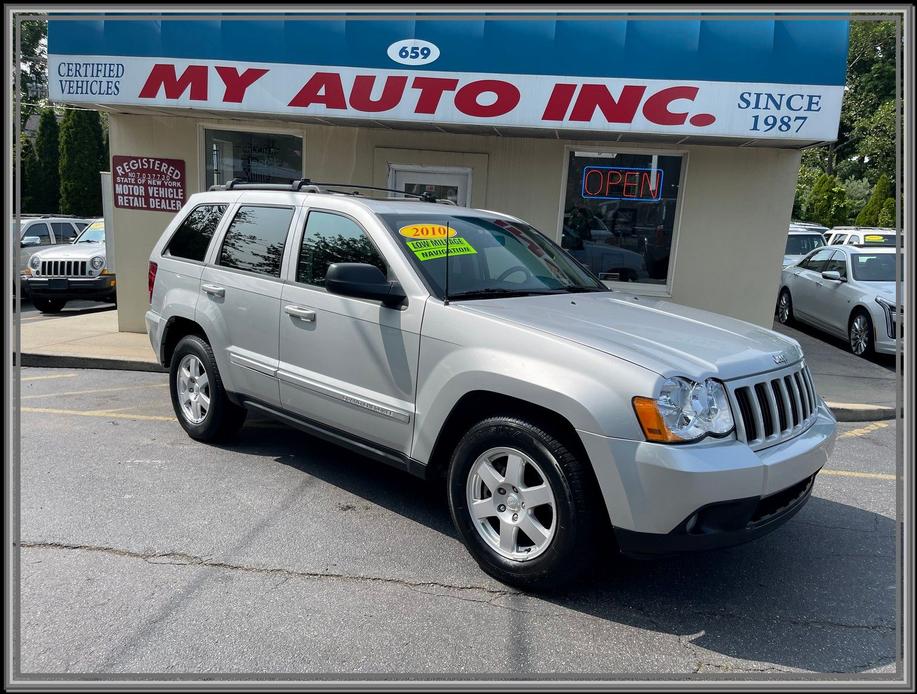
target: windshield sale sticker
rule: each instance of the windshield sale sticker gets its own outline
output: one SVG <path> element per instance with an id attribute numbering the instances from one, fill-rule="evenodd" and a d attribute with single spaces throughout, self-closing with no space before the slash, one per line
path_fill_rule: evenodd
<path id="1" fill-rule="evenodd" d="M 422 239 L 407 241 L 407 245 L 417 258 L 421 261 L 426 261 L 445 257 L 447 253 L 447 240 L 443 238 L 437 239 Z M 448 239 L 448 255 L 453 256 L 473 254 L 478 252 L 471 246 L 466 239 L 458 237 Z"/>
<path id="2" fill-rule="evenodd" d="M 399 234 L 405 237 L 412 238 L 426 239 L 445 238 L 448 232 L 448 237 L 453 237 L 457 234 L 455 229 L 441 224 L 428 224 L 421 223 L 404 226 L 399 229 Z"/>

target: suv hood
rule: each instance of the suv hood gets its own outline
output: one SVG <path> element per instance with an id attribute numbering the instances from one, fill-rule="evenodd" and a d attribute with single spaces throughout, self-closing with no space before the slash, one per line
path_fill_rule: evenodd
<path id="1" fill-rule="evenodd" d="M 36 251 L 32 256 L 38 256 L 45 260 L 88 260 L 96 256 L 100 256 L 105 257 L 105 243 L 78 243 L 76 244 L 59 244 Z"/>
<path id="2" fill-rule="evenodd" d="M 795 340 L 744 321 L 650 297 L 600 292 L 467 301 L 454 304 L 466 310 L 511 322 L 616 356 L 667 377 L 681 375 L 699 380 L 710 376 L 726 380 L 781 368 L 802 359 L 802 351 Z"/>

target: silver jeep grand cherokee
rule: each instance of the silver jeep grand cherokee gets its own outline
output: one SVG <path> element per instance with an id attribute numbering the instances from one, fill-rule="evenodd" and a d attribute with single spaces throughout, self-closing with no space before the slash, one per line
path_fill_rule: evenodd
<path id="1" fill-rule="evenodd" d="M 748 323 L 661 300 L 611 291 L 553 242 L 521 220 L 507 215 L 421 200 L 379 199 L 333 191 L 304 180 L 289 186 L 233 185 L 193 195 L 156 244 L 150 259 L 148 333 L 162 364 L 170 369 L 171 398 L 179 421 L 191 437 L 205 442 L 225 438 L 240 427 L 251 408 L 381 461 L 445 484 L 451 516 L 469 551 L 487 573 L 506 583 L 533 589 L 554 586 L 577 575 L 613 547 L 628 555 L 658 555 L 737 544 L 773 530 L 802 507 L 833 446 L 836 421 L 816 391 L 797 342 Z"/>

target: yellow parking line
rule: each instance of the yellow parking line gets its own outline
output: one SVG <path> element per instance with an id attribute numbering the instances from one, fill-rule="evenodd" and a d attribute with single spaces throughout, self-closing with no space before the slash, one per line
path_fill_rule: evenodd
<path id="1" fill-rule="evenodd" d="M 20 380 L 24 382 L 29 381 L 48 380 L 53 379 L 70 378 L 75 377 L 76 374 L 52 374 L 54 375 L 35 376 L 31 377 L 21 378 Z"/>
<path id="2" fill-rule="evenodd" d="M 175 421 L 175 416 L 170 416 L 131 414 L 121 414 L 124 409 L 112 410 L 76 411 L 72 410 L 49 408 L 44 408 L 22 407 L 21 412 L 35 413 L 69 415 L 113 419 L 160 421 Z"/>
<path id="3" fill-rule="evenodd" d="M 839 439 L 854 437 L 860 437 L 877 430 L 886 428 L 890 425 L 886 422 L 875 422 L 860 428 L 851 430 L 838 435 Z"/>
<path id="4" fill-rule="evenodd" d="M 897 476 L 892 474 L 863 472 L 840 470 L 824 469 L 818 474 L 823 475 L 849 477 L 872 479 L 891 480 L 898 480 Z"/>
<path id="5" fill-rule="evenodd" d="M 21 400 L 50 397 L 90 394 L 95 393 L 142 389 L 147 388 L 168 387 L 168 384 L 152 384 L 148 385 L 141 385 L 122 387 L 91 389 L 78 391 L 60 392 L 55 392 L 22 396 Z"/>

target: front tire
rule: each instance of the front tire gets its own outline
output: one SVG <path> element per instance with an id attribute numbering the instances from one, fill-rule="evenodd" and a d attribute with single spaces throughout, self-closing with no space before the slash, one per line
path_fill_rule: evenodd
<path id="1" fill-rule="evenodd" d="M 776 310 L 776 314 L 778 322 L 784 325 L 791 325 L 793 322 L 793 312 L 792 299 L 788 289 L 783 288 L 779 295 Z"/>
<path id="2" fill-rule="evenodd" d="M 233 404 L 229 399 L 223 386 L 211 346 L 203 339 L 195 335 L 189 335 L 182 338 L 176 346 L 170 365 L 170 392 L 174 410 L 180 424 L 192 438 L 205 442 L 215 442 L 228 439 L 238 431 L 244 423 L 247 412 L 245 408 Z"/>
<path id="3" fill-rule="evenodd" d="M 533 423 L 517 417 L 497 416 L 482 420 L 467 432 L 456 447 L 449 466 L 447 485 L 450 510 L 454 524 L 469 551 L 484 571 L 501 582 L 524 589 L 540 590 L 557 588 L 577 578 L 590 562 L 596 562 L 596 537 L 603 521 L 602 502 L 587 462 L 581 459 L 556 435 Z M 613 541 L 609 536 L 608 545 L 613 549 Z"/>
<path id="4" fill-rule="evenodd" d="M 860 309 L 853 312 L 848 325 L 848 345 L 852 353 L 859 356 L 868 358 L 874 354 L 874 328 L 870 317 L 866 311 Z"/>
<path id="5" fill-rule="evenodd" d="M 63 300 L 54 298 L 34 297 L 33 295 L 32 300 L 33 305 L 42 313 L 53 314 L 60 313 L 66 304 L 66 300 Z"/>

